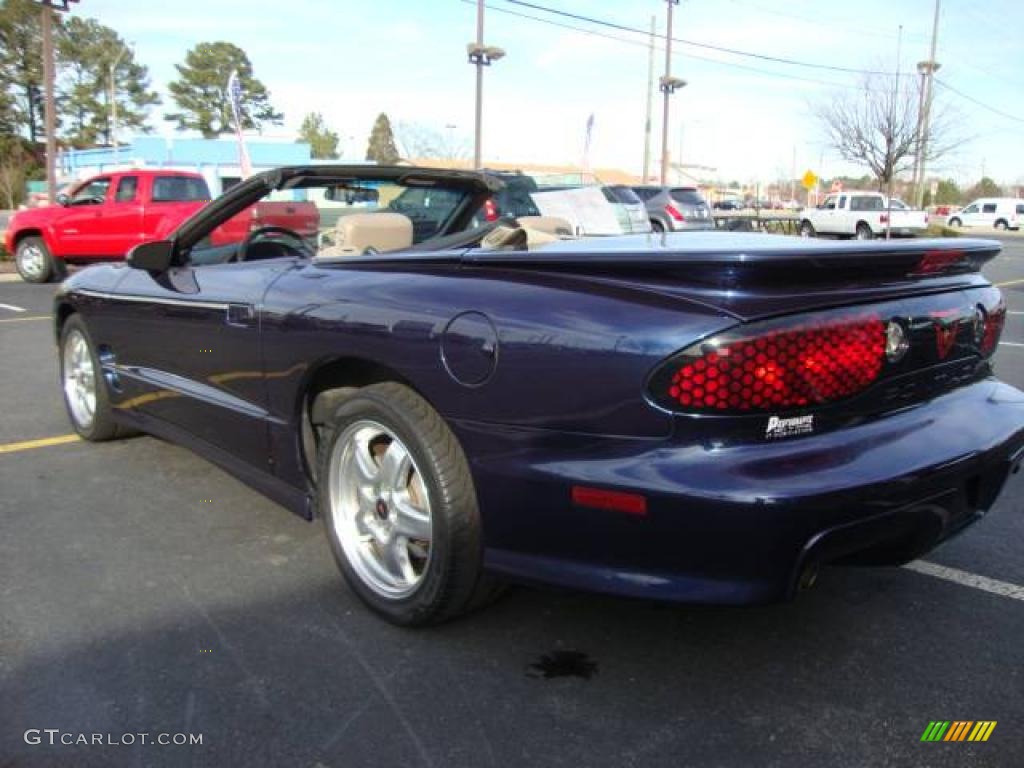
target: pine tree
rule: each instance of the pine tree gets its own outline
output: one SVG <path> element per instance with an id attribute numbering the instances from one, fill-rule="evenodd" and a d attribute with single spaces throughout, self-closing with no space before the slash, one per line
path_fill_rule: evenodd
<path id="1" fill-rule="evenodd" d="M 312 157 L 316 159 L 336 159 L 338 155 L 338 149 L 339 137 L 337 133 L 329 130 L 321 113 L 311 113 L 305 117 L 299 130 L 300 141 L 304 141 L 310 144 Z"/>
<path id="2" fill-rule="evenodd" d="M 42 42 L 40 6 L 30 0 L 3 0 L 0 4 L 0 90 L 7 94 L 7 120 L 14 123 L 20 130 L 24 130 L 32 143 L 42 140 L 44 115 L 43 78 L 41 55 Z M 54 13 L 54 32 L 59 36 L 62 25 L 60 14 Z"/>
<path id="3" fill-rule="evenodd" d="M 146 120 L 149 107 L 160 102 L 159 95 L 149 89 L 148 69 L 135 60 L 134 53 L 114 30 L 94 20 L 71 17 L 57 41 L 57 50 L 63 83 L 61 103 L 66 138 L 75 146 L 84 147 L 101 143 L 109 145 L 113 142 L 110 103 L 110 67 L 116 63 L 114 74 L 114 89 L 117 106 L 119 127 L 147 132 Z"/>
<path id="4" fill-rule="evenodd" d="M 374 161 L 381 165 L 394 165 L 400 160 L 399 155 L 389 119 L 385 113 L 380 113 L 376 119 L 370 134 L 366 156 L 366 160 Z"/>
<path id="5" fill-rule="evenodd" d="M 164 119 L 177 123 L 177 130 L 195 129 L 206 138 L 212 138 L 235 127 L 226 90 L 232 71 L 237 71 L 241 87 L 240 117 L 243 129 L 260 128 L 264 123 L 281 124 L 283 114 L 274 111 L 267 89 L 253 74 L 251 62 L 244 51 L 231 43 L 221 41 L 210 43 L 200 43 L 188 52 L 184 63 L 175 65 L 180 78 L 168 84 L 168 89 L 180 111 L 166 115 Z"/>

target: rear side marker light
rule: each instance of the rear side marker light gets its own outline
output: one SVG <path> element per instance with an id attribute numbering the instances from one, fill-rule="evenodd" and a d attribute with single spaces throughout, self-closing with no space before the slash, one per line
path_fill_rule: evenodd
<path id="1" fill-rule="evenodd" d="M 484 204 L 485 219 L 489 222 L 497 220 L 499 216 L 496 204 L 492 198 L 488 198 Z"/>
<path id="2" fill-rule="evenodd" d="M 902 327 L 895 331 L 875 315 L 862 314 L 798 325 L 790 325 L 732 339 L 725 337 L 683 352 L 652 380 L 655 398 L 660 401 L 670 400 L 672 410 L 714 413 L 776 411 L 833 402 L 856 394 L 868 388 L 880 375 L 891 342 L 892 354 L 900 354 Z"/>
<path id="3" fill-rule="evenodd" d="M 647 501 L 645 497 L 638 494 L 581 486 L 573 486 L 571 490 L 572 501 L 574 505 L 619 512 L 637 516 L 645 516 L 647 512 Z"/>
<path id="4" fill-rule="evenodd" d="M 681 212 L 673 205 L 670 203 L 665 205 L 665 211 L 670 217 L 676 221 L 681 222 L 685 221 L 685 218 Z"/>

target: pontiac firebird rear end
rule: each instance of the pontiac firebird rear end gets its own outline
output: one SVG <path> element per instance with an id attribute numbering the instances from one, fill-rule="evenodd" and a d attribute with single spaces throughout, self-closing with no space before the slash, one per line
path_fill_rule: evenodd
<path id="1" fill-rule="evenodd" d="M 350 585 L 374 610 L 403 625 L 443 620 L 481 603 L 494 590 L 485 570 L 515 578 L 669 600 L 738 603 L 786 598 L 827 562 L 899 563 L 919 555 L 1003 503 L 1019 503 L 1024 434 L 1024 394 L 994 378 L 991 365 L 1007 313 L 1001 294 L 979 274 L 999 245 L 986 241 L 842 243 L 719 233 L 622 237 L 549 243 L 533 250 L 484 249 L 471 232 L 442 237 L 445 250 L 431 251 L 427 242 L 401 252 L 313 259 L 300 253 L 248 263 L 188 264 L 187 253 L 168 271 L 98 267 L 72 276 L 57 295 L 56 316 L 63 361 L 92 346 L 96 384 L 106 396 L 89 426 L 71 420 L 88 439 L 111 437 L 124 424 L 185 443 L 303 516 L 323 515 L 328 540 Z M 404 183 L 453 185 L 467 197 L 464 225 L 496 188 L 489 179 L 464 172 L 322 166 L 279 170 L 243 182 L 174 235 L 193 244 L 265 188 L 376 173 Z M 196 352 L 221 338 L 220 358 Z"/>

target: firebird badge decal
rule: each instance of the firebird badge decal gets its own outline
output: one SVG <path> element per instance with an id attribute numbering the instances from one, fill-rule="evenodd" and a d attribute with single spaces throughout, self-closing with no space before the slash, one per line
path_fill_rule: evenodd
<path id="1" fill-rule="evenodd" d="M 781 418 L 777 416 L 771 416 L 768 421 L 765 434 L 765 438 L 777 438 L 812 433 L 814 429 L 814 414 L 788 418 Z"/>
<path id="2" fill-rule="evenodd" d="M 937 353 L 940 360 L 944 360 L 952 348 L 958 334 L 960 323 L 959 318 L 951 323 L 945 323 L 939 319 L 935 319 L 933 322 L 936 334 Z"/>

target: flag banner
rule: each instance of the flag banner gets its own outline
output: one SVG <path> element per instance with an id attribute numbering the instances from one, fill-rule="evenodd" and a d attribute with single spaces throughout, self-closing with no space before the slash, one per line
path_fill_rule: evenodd
<path id="1" fill-rule="evenodd" d="M 227 94 L 231 109 L 239 148 L 239 162 L 242 179 L 247 178 L 252 175 L 252 168 L 242 130 L 241 115 L 241 105 L 242 93 L 240 80 L 237 70 L 233 70 L 227 84 Z"/>

